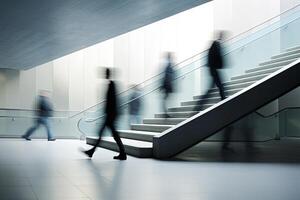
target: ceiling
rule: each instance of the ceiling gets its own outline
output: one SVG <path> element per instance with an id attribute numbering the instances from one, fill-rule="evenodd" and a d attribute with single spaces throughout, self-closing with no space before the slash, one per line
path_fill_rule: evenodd
<path id="1" fill-rule="evenodd" d="M 0 13 L 0 68 L 19 69 L 28 69 L 47 62 L 108 39 L 146 25 L 188 9 L 210 1 L 211 0 L 46 0 L 1 0 Z"/>

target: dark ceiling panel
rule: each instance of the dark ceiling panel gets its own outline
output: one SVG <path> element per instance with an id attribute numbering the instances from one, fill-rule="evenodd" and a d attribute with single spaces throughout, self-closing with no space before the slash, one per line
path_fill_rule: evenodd
<path id="1" fill-rule="evenodd" d="M 146 25 L 188 9 L 210 1 L 211 0 L 46 0 L 1 0 L 0 13 L 0 68 L 21 69 L 27 69 L 50 61 L 89 46 Z"/>

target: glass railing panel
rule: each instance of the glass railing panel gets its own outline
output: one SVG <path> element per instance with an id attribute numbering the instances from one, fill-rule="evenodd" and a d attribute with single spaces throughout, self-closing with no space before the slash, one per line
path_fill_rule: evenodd
<path id="1" fill-rule="evenodd" d="M 223 70 L 227 81 L 228 81 L 230 77 L 244 74 L 245 70 L 257 67 L 260 62 L 267 61 L 269 60 L 271 56 L 281 53 L 281 42 L 280 44 L 281 33 L 283 29 L 282 23 L 278 23 L 274 24 L 270 32 L 264 32 L 258 36 L 246 40 L 250 43 L 236 42 L 245 45 L 236 48 L 227 53 L 225 57 L 229 62 L 229 67 Z M 177 87 L 177 91 L 174 95 L 173 101 L 169 103 L 170 107 L 174 107 L 179 106 L 181 101 L 191 101 L 193 96 L 203 93 L 206 89 L 210 78 L 207 74 L 207 68 L 203 67 L 206 63 L 206 57 L 201 57 L 203 58 L 194 61 L 186 66 L 176 70 L 176 75 L 177 77 L 174 83 Z M 155 81 L 143 87 L 141 100 L 144 107 L 141 118 L 153 118 L 155 113 L 161 113 L 161 102 L 162 96 L 158 88 L 161 83 L 161 76 L 157 76 Z M 92 118 L 86 118 L 81 121 L 82 132 L 93 132 L 97 126 L 95 124 L 97 120 L 93 121 Z M 128 124 L 129 118 L 128 114 L 123 114 L 120 118 L 120 128 L 129 128 Z M 290 28 L 299 27 L 297 23 L 299 21 L 299 16 L 298 16 L 285 21 Z M 258 121 L 254 123 L 259 127 L 263 127 L 268 122 L 260 124 L 259 120 L 256 120 L 255 115 L 249 121 Z M 126 97 L 121 101 L 126 103 Z M 264 135 L 264 131 L 262 131 L 261 136 L 262 138 Z M 127 112 L 125 108 L 122 108 L 123 112 Z M 238 46 L 235 42 L 234 46 Z"/>
<path id="2" fill-rule="evenodd" d="M 244 74 L 246 70 L 258 67 L 259 63 L 270 60 L 270 57 L 280 53 L 280 30 L 276 30 L 250 43 L 231 52 L 224 57 L 229 62 L 225 71 L 225 80 L 230 80 L 230 77 L 236 76 Z"/>
<path id="3" fill-rule="evenodd" d="M 160 113 L 161 111 L 160 107 L 161 103 L 160 101 L 161 97 L 160 91 L 158 88 L 154 88 L 154 90 L 149 92 L 148 94 L 143 94 L 143 96 L 139 98 L 139 101 L 141 101 L 141 118 L 153 117 L 155 112 L 156 113 Z M 78 124 L 78 129 L 79 127 L 80 131 L 90 136 L 98 135 L 98 131 L 105 119 L 105 117 L 102 112 L 102 115 L 100 115 L 96 118 L 89 118 L 85 117 L 80 120 Z M 116 125 L 117 125 L 118 130 L 119 129 L 125 130 L 130 129 L 130 125 L 129 120 L 130 120 L 130 116 L 128 112 L 128 104 L 123 104 L 119 109 L 119 114 Z M 104 135 L 108 134 L 110 130 L 105 130 Z"/>
<path id="4" fill-rule="evenodd" d="M 280 53 L 281 47 L 279 43 L 281 28 L 296 20 L 300 17 L 300 6 L 293 8 L 281 16 L 272 19 L 237 37 L 226 42 L 225 46 L 226 48 L 225 53 L 227 54 L 225 57 L 228 62 L 228 69 L 224 71 L 226 81 L 233 75 L 237 75 L 241 74 L 246 70 L 257 66 L 259 62 L 267 61 L 274 54 Z M 176 73 L 180 76 L 186 73 L 206 64 L 206 59 L 207 51 L 205 51 L 180 63 L 176 67 Z M 160 84 L 162 78 L 162 74 L 153 77 L 138 85 L 143 88 L 143 92 L 147 93 Z M 125 91 L 118 95 L 120 99 L 127 99 L 132 90 Z M 99 110 L 103 107 L 103 103 L 91 108 L 93 111 Z M 101 114 L 101 111 L 97 113 L 93 112 L 85 114 L 90 117 Z M 206 81 L 201 81 L 201 88 L 205 88 Z"/>
<path id="5" fill-rule="evenodd" d="M 231 134 L 230 141 L 265 141 L 277 139 L 280 130 L 279 123 L 279 115 L 276 115 L 268 117 L 263 117 L 255 112 L 254 112 L 239 120 L 231 125 L 230 124 L 231 130 Z M 224 133 L 227 129 L 222 129 L 222 130 L 205 140 L 208 141 L 223 141 L 224 139 Z"/>
<path id="6" fill-rule="evenodd" d="M 300 137 L 300 122 L 299 124 L 300 118 L 300 108 L 296 108 L 292 109 L 287 109 L 281 116 L 284 123 L 282 125 L 284 129 L 285 135 L 285 136 L 292 137 Z"/>
<path id="7" fill-rule="evenodd" d="M 287 48 L 298 46 L 300 45 L 299 30 L 300 24 L 300 20 L 298 19 L 296 19 L 291 22 L 285 25 L 284 26 L 281 30 L 281 47 L 283 50 Z"/>
<path id="8" fill-rule="evenodd" d="M 300 137 L 300 127 L 299 123 L 300 119 L 300 107 L 288 107 L 273 113 L 265 114 L 258 112 L 254 112 L 250 114 L 242 119 L 232 124 L 232 134 L 231 141 L 246 141 L 249 139 L 246 134 L 250 132 L 252 136 L 251 141 L 264 141 L 276 139 L 280 139 L 282 137 Z M 213 136 L 207 139 L 207 141 L 223 140 L 224 129 Z"/>
<path id="9" fill-rule="evenodd" d="M 33 111 L 23 111 L 20 113 L 15 111 L 11 112 L 5 112 L 5 115 L 0 114 L 0 137 L 19 137 L 23 135 L 29 128 L 33 126 L 36 120 L 36 117 Z M 81 134 L 78 129 L 76 125 L 79 119 L 83 117 L 83 115 L 71 118 L 72 117 L 60 117 L 54 116 L 49 118 L 49 121 L 54 137 L 59 138 L 81 138 Z M 34 134 L 32 138 L 46 138 L 46 131 L 44 126 L 40 126 Z"/>

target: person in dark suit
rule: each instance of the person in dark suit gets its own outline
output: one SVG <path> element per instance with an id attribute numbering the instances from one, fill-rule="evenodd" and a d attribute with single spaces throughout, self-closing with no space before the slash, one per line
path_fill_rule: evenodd
<path id="1" fill-rule="evenodd" d="M 44 90 L 42 91 L 40 91 L 40 93 L 38 97 L 37 110 L 37 119 L 34 126 L 29 129 L 28 130 L 22 137 L 23 138 L 27 140 L 31 140 L 30 137 L 33 133 L 34 131 L 38 129 L 40 125 L 44 125 L 47 131 L 48 139 L 48 141 L 55 141 L 55 138 L 53 137 L 49 123 L 49 117 L 52 116 L 53 107 L 50 100 L 48 96 L 49 92 Z"/>
<path id="2" fill-rule="evenodd" d="M 213 88 L 216 85 L 218 87 L 220 96 L 223 101 L 226 97 L 224 92 L 224 88 L 222 82 L 222 77 L 218 70 L 224 68 L 224 58 L 222 50 L 222 46 L 221 42 L 223 41 L 224 34 L 223 30 L 218 33 L 218 39 L 213 41 L 210 48 L 209 47 L 208 58 L 208 63 L 207 63 L 211 77 L 211 82 L 210 86 L 205 94 L 199 101 L 198 105 L 200 106 L 200 110 L 202 110 L 203 105 L 207 102 L 207 98 L 209 93 L 209 90 Z"/>
<path id="3" fill-rule="evenodd" d="M 94 146 L 90 150 L 84 151 L 83 151 L 87 156 L 91 158 L 93 155 L 96 149 L 101 141 L 101 139 L 103 132 L 106 127 L 110 129 L 112 133 L 113 137 L 117 144 L 119 148 L 120 154 L 117 156 L 112 157 L 115 159 L 124 160 L 128 159 L 127 158 L 123 144 L 117 131 L 116 130 L 115 125 L 118 114 L 117 107 L 117 101 L 115 83 L 110 78 L 110 69 L 106 68 L 105 73 L 105 78 L 109 80 L 108 89 L 106 95 L 106 102 L 105 111 L 106 117 L 104 122 L 102 126 L 99 131 L 99 136 L 98 140 Z"/>
<path id="4" fill-rule="evenodd" d="M 165 117 L 168 118 L 169 116 L 167 113 L 167 102 L 170 95 L 174 90 L 173 80 L 175 79 L 175 73 L 173 67 L 174 66 L 173 61 L 173 54 L 170 52 L 169 51 L 166 55 L 167 63 L 164 70 L 164 76 L 161 87 L 164 97 L 163 96 L 162 106 L 164 113 Z"/>
<path id="5" fill-rule="evenodd" d="M 204 96 L 199 100 L 200 110 L 201 111 L 203 106 L 207 101 L 208 93 L 209 95 L 209 90 L 213 88 L 215 85 L 218 87 L 221 100 L 223 100 L 226 98 L 223 85 L 222 82 L 222 77 L 218 70 L 223 69 L 225 64 L 225 62 L 223 52 L 222 43 L 224 39 L 224 36 L 225 32 L 223 31 L 219 31 L 221 32 L 218 32 L 217 40 L 214 40 L 212 43 L 208 53 L 208 63 L 207 63 L 211 77 L 211 82 L 210 86 Z M 223 134 L 224 142 L 222 148 L 225 149 L 229 149 L 229 143 L 231 136 L 233 128 L 232 126 L 229 126 L 224 129 L 224 136 Z"/>

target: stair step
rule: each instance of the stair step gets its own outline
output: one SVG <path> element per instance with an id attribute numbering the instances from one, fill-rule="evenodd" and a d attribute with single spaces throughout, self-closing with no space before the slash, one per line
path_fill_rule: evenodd
<path id="1" fill-rule="evenodd" d="M 231 78 L 231 80 L 236 80 L 238 79 L 250 77 L 262 75 L 268 75 L 282 68 L 283 67 L 276 67 L 274 68 L 263 70 L 252 72 L 237 76 Z"/>
<path id="2" fill-rule="evenodd" d="M 200 106 L 198 105 L 194 106 L 182 106 L 178 107 L 168 108 L 168 112 L 178 112 L 193 111 L 200 111 Z M 202 106 L 202 110 L 204 110 L 208 108 L 213 105 L 215 104 L 205 104 Z"/>
<path id="3" fill-rule="evenodd" d="M 294 54 L 286 56 L 280 57 L 281 58 L 272 59 L 268 61 L 263 62 L 259 64 L 260 66 L 265 65 L 271 64 L 274 63 L 283 61 L 293 59 L 299 59 L 300 57 L 300 53 L 296 53 L 298 54 Z"/>
<path id="4" fill-rule="evenodd" d="M 231 85 L 232 86 L 226 86 L 224 87 L 226 91 L 235 89 L 239 89 L 241 90 L 255 83 L 255 81 L 251 81 L 251 82 L 240 83 Z M 206 98 L 206 103 L 209 104 L 214 104 L 220 102 L 221 100 L 219 96 L 216 97 Z M 191 100 L 193 101 L 189 101 L 181 102 L 181 106 L 193 106 L 198 105 L 199 100 Z M 209 91 L 211 92 L 217 92 L 218 94 L 218 89 L 216 88 L 214 88 Z"/>
<path id="5" fill-rule="evenodd" d="M 259 67 L 258 67 L 251 69 L 246 70 L 245 73 L 250 73 L 264 70 L 278 68 L 278 67 L 263 66 Z"/>
<path id="6" fill-rule="evenodd" d="M 146 124 L 151 124 L 168 125 L 175 125 L 187 119 L 188 118 L 147 118 L 143 120 L 143 123 Z"/>
<path id="7" fill-rule="evenodd" d="M 153 153 L 153 146 L 151 142 L 140 141 L 128 139 L 122 139 L 123 145 L 124 143 L 125 152 L 129 155 L 141 158 L 148 158 L 152 157 Z M 119 152 L 119 149 L 117 145 L 112 137 L 103 137 L 101 143 L 100 141 L 99 147 L 100 147 L 118 152 Z M 87 144 L 93 145 L 96 143 L 97 139 L 97 137 L 87 137 L 86 140 Z"/>
<path id="8" fill-rule="evenodd" d="M 294 46 L 296 47 L 291 47 L 286 49 L 285 51 L 289 51 L 300 50 L 300 46 Z"/>
<path id="9" fill-rule="evenodd" d="M 242 89 L 251 85 L 254 83 L 255 83 L 255 81 L 251 81 L 249 82 L 245 82 L 234 84 L 229 84 L 231 85 L 225 84 L 224 85 L 224 89 L 227 90 L 238 89 Z M 211 92 L 217 92 L 218 90 L 218 88 L 214 87 L 214 88 L 209 91 Z"/>
<path id="10" fill-rule="evenodd" d="M 200 100 L 193 100 L 189 101 L 181 102 L 181 106 L 193 106 L 198 105 L 199 101 Z M 217 103 L 221 101 L 220 97 L 214 97 L 210 98 L 206 98 L 207 105 L 208 104 L 213 104 Z"/>
<path id="11" fill-rule="evenodd" d="M 247 82 L 255 82 L 267 76 L 268 75 L 258 75 L 260 76 L 255 76 L 251 77 L 243 78 L 236 80 L 232 80 L 224 83 L 223 85 L 225 86 L 230 85 L 239 84 Z"/>
<path id="12" fill-rule="evenodd" d="M 131 139 L 135 140 L 144 141 L 152 142 L 153 140 L 153 136 L 158 135 L 156 134 L 160 134 L 156 132 L 143 131 L 127 130 L 118 130 L 119 133 L 121 138 Z"/>
<path id="13" fill-rule="evenodd" d="M 232 89 L 234 90 L 229 90 L 225 91 L 225 94 L 227 97 L 232 95 L 236 93 L 237 92 L 241 91 L 243 89 Z M 209 92 L 208 97 L 217 97 L 219 96 L 219 92 L 212 92 L 214 93 L 210 93 Z M 204 97 L 204 95 L 196 95 L 198 96 L 194 96 L 193 99 L 196 100 L 200 99 Z"/>
<path id="14" fill-rule="evenodd" d="M 285 66 L 297 60 L 297 58 L 293 58 L 293 59 L 286 60 L 274 63 L 261 65 L 261 64 L 258 66 L 266 66 L 271 68 L 274 67 Z"/>
<path id="15" fill-rule="evenodd" d="M 289 51 L 282 53 L 281 53 L 277 55 L 272 56 L 271 59 L 274 59 L 287 56 L 300 53 L 300 49 L 296 49 L 296 50 Z"/>
<path id="16" fill-rule="evenodd" d="M 200 113 L 196 111 L 191 111 L 193 112 L 168 112 L 168 115 L 172 118 L 188 118 L 193 116 L 194 115 Z M 163 113 L 157 113 L 159 114 L 155 114 L 155 118 L 162 118 L 166 115 Z"/>
<path id="17" fill-rule="evenodd" d="M 149 124 L 131 124 L 131 128 L 132 130 L 143 131 L 158 132 L 160 133 L 172 127 L 172 125 L 165 125 Z"/>

